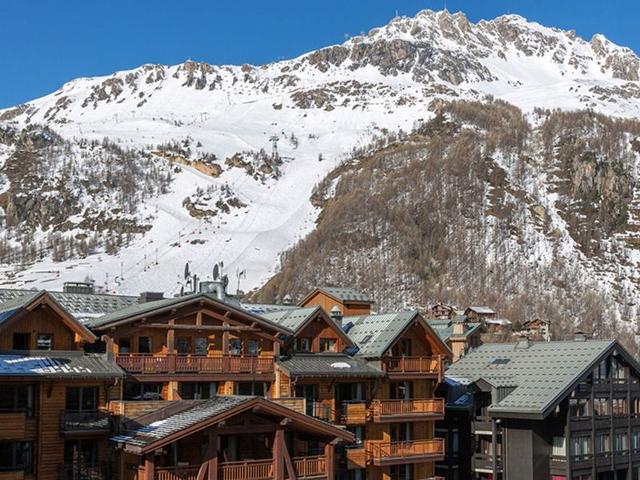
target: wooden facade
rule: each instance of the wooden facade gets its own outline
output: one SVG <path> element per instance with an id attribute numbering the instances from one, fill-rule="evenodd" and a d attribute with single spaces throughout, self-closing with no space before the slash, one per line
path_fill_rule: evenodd
<path id="1" fill-rule="evenodd" d="M 99 471 L 101 478 L 107 478 L 101 464 L 109 460 L 108 439 L 111 432 L 109 415 L 106 410 L 108 390 L 114 388 L 115 377 L 111 378 L 107 375 L 93 376 L 91 372 L 81 375 L 65 375 L 64 363 L 56 355 L 56 351 L 62 351 L 68 356 L 70 351 L 80 351 L 84 342 L 91 342 L 96 338 L 72 318 L 48 295 L 43 293 L 18 308 L 14 314 L 0 325 L 0 348 L 6 365 L 24 365 L 24 374 L 17 375 L 8 367 L 0 370 L 0 422 L 4 425 L 0 432 L 0 448 L 3 452 L 0 478 L 13 478 L 51 480 L 72 478 L 73 465 Z M 49 377 L 39 366 L 33 374 L 28 367 L 43 358 L 56 358 Z"/>
<path id="2" fill-rule="evenodd" d="M 320 306 L 327 312 L 331 312 L 336 305 L 344 317 L 353 316 L 367 315 L 371 313 L 371 308 L 372 302 L 367 301 L 343 300 L 326 292 L 321 289 L 316 289 L 301 301 L 300 306 L 305 307 L 316 305 Z"/>

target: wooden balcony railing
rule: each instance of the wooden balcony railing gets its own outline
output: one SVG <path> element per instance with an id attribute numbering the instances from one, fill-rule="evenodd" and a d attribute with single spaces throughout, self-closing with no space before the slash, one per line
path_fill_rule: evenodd
<path id="1" fill-rule="evenodd" d="M 274 476 L 274 464 L 272 458 L 262 460 L 249 460 L 219 463 L 217 480 L 271 480 Z M 325 476 L 326 466 L 324 456 L 292 457 L 292 463 L 297 479 L 311 479 Z M 196 480 L 200 468 L 199 464 L 179 467 L 160 467 L 155 469 L 154 480 Z"/>
<path id="2" fill-rule="evenodd" d="M 96 410 L 77 411 L 73 410 L 68 410 L 61 413 L 61 431 L 66 434 L 79 433 L 109 433 L 111 430 L 111 425 L 109 412 Z"/>
<path id="3" fill-rule="evenodd" d="M 165 356 L 146 354 L 121 354 L 116 357 L 118 365 L 129 373 L 144 374 L 203 374 L 234 373 L 239 374 L 272 373 L 274 369 L 274 357 L 242 356 L 235 356 L 229 355 L 217 357 L 190 355 L 163 355 Z"/>
<path id="4" fill-rule="evenodd" d="M 302 414 L 306 414 L 306 399 L 303 397 L 281 397 L 277 398 L 272 398 L 271 401 L 278 403 Z"/>
<path id="5" fill-rule="evenodd" d="M 473 470 L 477 471 L 488 472 L 493 471 L 493 455 L 484 453 L 475 453 L 472 458 L 472 462 Z M 501 471 L 502 467 L 501 455 L 498 455 L 495 462 L 497 471 Z"/>
<path id="6" fill-rule="evenodd" d="M 196 480 L 200 467 L 200 466 L 192 466 L 178 467 L 164 467 L 156 468 L 154 474 L 154 480 Z M 138 478 L 142 478 L 139 474 Z"/>
<path id="7" fill-rule="evenodd" d="M 366 452 L 363 446 L 359 446 L 357 447 L 349 447 L 345 448 L 346 457 L 347 463 L 347 469 L 361 469 L 366 468 L 367 458 Z"/>
<path id="8" fill-rule="evenodd" d="M 273 477 L 273 461 L 269 459 L 270 460 L 252 460 L 221 463 L 219 467 L 218 480 L 268 480 Z"/>
<path id="9" fill-rule="evenodd" d="M 418 374 L 431 375 L 436 375 L 440 380 L 443 376 L 443 363 L 440 356 L 405 356 L 401 357 L 385 357 L 382 361 L 385 371 L 389 374 L 402 374 L 406 375 L 410 374 L 414 375 Z"/>
<path id="10" fill-rule="evenodd" d="M 343 402 L 340 409 L 340 423 L 344 425 L 361 425 L 366 423 L 367 419 L 367 409 L 366 402 L 362 401 L 350 401 L 348 402 Z"/>
<path id="11" fill-rule="evenodd" d="M 372 402 L 370 411 L 373 418 L 374 422 L 409 420 L 413 419 L 418 420 L 430 417 L 440 417 L 444 416 L 445 406 L 443 399 L 409 399 L 405 400 L 401 399 L 379 400 L 377 399 Z"/>
<path id="12" fill-rule="evenodd" d="M 375 465 L 380 466 L 408 462 L 444 458 L 445 449 L 444 440 L 438 438 L 430 440 L 420 440 L 397 442 L 382 442 L 370 443 L 368 454 Z"/>
<path id="13" fill-rule="evenodd" d="M 314 402 L 312 403 L 310 416 L 323 420 L 330 423 L 335 423 L 336 417 L 335 411 L 332 407 L 332 403 L 319 401 L 320 402 Z"/>
<path id="14" fill-rule="evenodd" d="M 326 472 L 325 456 L 309 456 L 307 457 L 296 457 L 292 458 L 293 467 L 297 478 L 300 479 L 304 479 L 324 476 Z"/>

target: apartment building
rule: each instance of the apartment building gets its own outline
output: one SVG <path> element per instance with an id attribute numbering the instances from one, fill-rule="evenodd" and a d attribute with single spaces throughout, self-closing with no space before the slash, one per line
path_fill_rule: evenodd
<path id="1" fill-rule="evenodd" d="M 470 464 L 452 465 L 452 457 L 440 464 L 439 473 L 449 478 L 559 480 L 564 479 L 587 480 L 637 480 L 640 476 L 640 365 L 617 341 L 591 340 L 578 333 L 573 341 L 532 342 L 527 340 L 509 344 L 483 344 L 448 368 L 447 376 L 453 384 L 467 386 L 454 398 L 450 398 L 448 404 L 462 405 L 471 399 L 471 438 L 468 443 L 474 451 Z M 454 433 L 465 436 L 459 425 L 460 416 L 468 413 L 451 411 L 438 433 L 451 438 Z M 467 444 L 465 438 L 460 437 L 461 444 Z"/>

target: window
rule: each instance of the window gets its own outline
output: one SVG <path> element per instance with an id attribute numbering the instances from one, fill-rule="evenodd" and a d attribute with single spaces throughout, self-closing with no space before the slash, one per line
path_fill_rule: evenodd
<path id="1" fill-rule="evenodd" d="M 390 399 L 412 399 L 412 381 L 405 381 L 403 382 L 394 382 L 390 383 Z"/>
<path id="2" fill-rule="evenodd" d="M 31 442 L 8 442 L 2 441 L 0 444 L 0 471 L 23 471 L 26 473 L 32 473 L 32 446 Z"/>
<path id="3" fill-rule="evenodd" d="M 251 356 L 255 356 L 259 355 L 259 344 L 258 340 L 253 339 L 249 339 L 247 343 L 247 354 Z"/>
<path id="4" fill-rule="evenodd" d="M 628 449 L 628 438 L 627 433 L 616 433 L 614 439 L 615 437 L 615 451 L 618 452 L 627 451 Z"/>
<path id="5" fill-rule="evenodd" d="M 398 357 L 403 356 L 412 356 L 412 348 L 411 339 L 405 339 L 407 338 L 399 340 L 393 347 L 392 350 L 392 356 Z"/>
<path id="6" fill-rule="evenodd" d="M 97 445 L 95 440 L 91 439 L 80 439 L 78 440 L 68 440 L 64 442 L 64 458 L 65 464 L 86 465 L 95 465 L 97 461 Z"/>
<path id="7" fill-rule="evenodd" d="M 611 367 L 612 373 L 612 377 L 618 380 L 622 380 L 626 379 L 626 370 L 624 366 L 618 359 L 614 358 L 613 357 Z"/>
<path id="8" fill-rule="evenodd" d="M 626 399 L 622 398 L 612 399 L 612 411 L 614 416 L 626 416 L 628 412 L 627 407 L 627 403 Z"/>
<path id="9" fill-rule="evenodd" d="M 392 465 L 390 468 L 390 474 L 391 480 L 410 480 L 414 477 L 412 476 L 413 470 L 413 465 L 404 464 L 402 465 Z"/>
<path id="10" fill-rule="evenodd" d="M 319 347 L 321 352 L 327 352 L 327 351 L 331 352 L 335 351 L 335 339 L 329 338 L 320 338 Z"/>
<path id="11" fill-rule="evenodd" d="M 364 427 L 362 426 L 348 426 L 347 429 L 349 431 L 355 435 L 357 444 L 361 444 L 363 440 L 364 434 Z"/>
<path id="12" fill-rule="evenodd" d="M 235 382 L 236 391 L 236 395 L 246 395 L 265 396 L 269 389 L 269 384 L 262 382 Z"/>
<path id="13" fill-rule="evenodd" d="M 138 353 L 147 354 L 151 354 L 152 352 L 152 341 L 151 337 L 147 336 L 141 336 L 139 337 L 138 338 Z"/>
<path id="14" fill-rule="evenodd" d="M 195 354 L 198 355 L 207 355 L 208 340 L 204 337 L 198 337 L 200 338 L 196 338 L 195 345 Z"/>
<path id="15" fill-rule="evenodd" d="M 552 456 L 557 457 L 566 457 L 566 437 L 553 437 Z"/>
<path id="16" fill-rule="evenodd" d="M 178 337 L 176 341 L 176 349 L 178 354 L 187 354 L 191 353 L 190 351 L 191 343 L 190 338 L 186 337 Z"/>
<path id="17" fill-rule="evenodd" d="M 18 412 L 25 411 L 28 417 L 34 416 L 36 385 L 27 385 L 17 384 L 15 385 L 3 385 L 0 389 L 0 411 L 9 412 Z"/>
<path id="18" fill-rule="evenodd" d="M 597 436 L 596 443 L 596 453 L 606 453 L 611 452 L 611 439 L 609 433 L 602 433 Z"/>
<path id="19" fill-rule="evenodd" d="M 412 423 L 399 423 L 397 424 L 392 424 L 390 430 L 391 442 L 410 441 L 412 437 Z"/>
<path id="20" fill-rule="evenodd" d="M 161 400 L 163 395 L 161 395 L 163 384 L 161 383 L 139 383 L 125 383 L 124 388 L 124 400 Z"/>
<path id="21" fill-rule="evenodd" d="M 577 437 L 572 438 L 571 447 L 571 454 L 574 456 L 582 456 L 591 454 L 591 437 L 585 436 Z"/>
<path id="22" fill-rule="evenodd" d="M 611 413 L 609 400 L 606 398 L 595 398 L 594 401 L 594 414 L 597 416 L 609 416 Z"/>
<path id="23" fill-rule="evenodd" d="M 66 387 L 66 410 L 79 411 L 94 411 L 98 409 L 98 387 Z"/>
<path id="24" fill-rule="evenodd" d="M 14 332 L 13 335 L 13 349 L 18 350 L 28 350 L 31 348 L 30 343 L 30 333 Z"/>
<path id="25" fill-rule="evenodd" d="M 588 399 L 584 398 L 571 398 L 569 401 L 570 415 L 573 417 L 586 417 L 590 416 L 590 412 L 589 403 Z"/>
<path id="26" fill-rule="evenodd" d="M 120 338 L 117 343 L 118 343 L 119 349 L 119 353 L 124 354 L 132 353 L 131 352 L 131 340 L 128 336 L 124 338 Z"/>
<path id="27" fill-rule="evenodd" d="M 457 455 L 459 452 L 459 433 L 456 429 L 456 431 L 452 431 L 451 436 L 450 454 Z"/>
<path id="28" fill-rule="evenodd" d="M 312 339 L 308 337 L 302 337 L 304 338 L 300 338 L 296 339 L 296 351 L 301 352 L 310 352 L 312 347 Z"/>
<path id="29" fill-rule="evenodd" d="M 209 399 L 217 394 L 218 384 L 215 382 L 180 382 L 179 387 L 179 391 L 180 397 L 184 400 L 188 400 Z"/>
<path id="30" fill-rule="evenodd" d="M 631 434 L 631 446 L 633 450 L 637 450 L 640 449 L 640 430 L 633 430 Z"/>
<path id="31" fill-rule="evenodd" d="M 610 365 L 609 358 L 604 358 L 598 365 L 594 370 L 593 376 L 595 380 L 604 380 L 610 377 Z"/>
<path id="32" fill-rule="evenodd" d="M 53 342 L 52 334 L 38 334 L 37 339 L 37 350 L 52 350 Z"/>
<path id="33" fill-rule="evenodd" d="M 236 356 L 240 356 L 242 352 L 242 344 L 241 339 L 237 338 L 234 338 L 230 340 L 229 345 L 229 351 L 230 355 Z"/>

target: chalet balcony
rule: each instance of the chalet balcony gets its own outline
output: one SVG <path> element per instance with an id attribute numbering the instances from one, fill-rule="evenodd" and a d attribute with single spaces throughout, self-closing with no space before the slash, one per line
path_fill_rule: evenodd
<path id="1" fill-rule="evenodd" d="M 489 454 L 479 453 L 475 453 L 472 458 L 472 469 L 477 472 L 486 472 L 490 473 L 493 472 L 493 456 Z M 498 472 L 502 471 L 502 466 L 501 457 L 499 454 L 496 459 L 496 469 Z"/>
<path id="2" fill-rule="evenodd" d="M 27 420 L 27 416 L 25 411 L 10 409 L 5 410 L 0 408 L 0 421 L 3 426 L 2 438 L 7 440 L 18 439 L 22 439 L 25 437 L 25 433 Z"/>
<path id="3" fill-rule="evenodd" d="M 420 440 L 397 442 L 380 442 L 370 444 L 368 455 L 374 465 L 381 466 L 392 465 L 406 463 L 419 463 L 429 461 L 440 461 L 444 459 L 445 449 L 444 439 L 434 439 L 430 440 Z"/>
<path id="4" fill-rule="evenodd" d="M 478 416 L 473 419 L 472 424 L 472 432 L 477 435 L 492 435 L 492 421 L 491 417 L 487 416 Z M 496 429 L 496 433 L 501 434 L 501 429 L 497 424 Z"/>
<path id="5" fill-rule="evenodd" d="M 59 478 L 62 480 L 108 480 L 112 478 L 111 474 L 110 465 L 106 463 L 102 464 L 93 465 L 75 464 L 64 464 L 59 466 Z"/>
<path id="6" fill-rule="evenodd" d="M 435 420 L 444 418 L 445 405 L 443 399 L 392 399 L 388 400 L 373 400 L 370 410 L 374 423 L 401 422 L 414 421 Z"/>
<path id="7" fill-rule="evenodd" d="M 270 480 L 274 478 L 274 465 L 272 459 L 266 460 L 250 460 L 221 463 L 218 468 L 217 480 Z M 295 457 L 291 459 L 296 478 L 303 480 L 322 479 L 326 478 L 326 466 L 324 456 L 309 456 L 307 457 Z M 154 480 L 197 480 L 200 469 L 199 465 L 177 467 L 163 467 L 155 469 Z M 285 469 L 285 478 L 290 478 L 288 474 Z"/>
<path id="8" fill-rule="evenodd" d="M 110 416 L 107 411 L 91 410 L 82 411 L 68 410 L 61 413 L 61 432 L 67 436 L 76 434 L 89 435 L 105 435 L 111 433 L 111 427 Z"/>
<path id="9" fill-rule="evenodd" d="M 368 414 L 366 402 L 362 401 L 351 401 L 347 402 L 343 402 L 341 406 L 339 422 L 343 425 L 362 425 L 366 423 Z"/>
<path id="10" fill-rule="evenodd" d="M 365 448 L 362 446 L 348 446 L 345 448 L 346 458 L 346 465 L 347 469 L 361 469 L 366 468 L 367 462 L 367 456 Z"/>
<path id="11" fill-rule="evenodd" d="M 133 374 L 156 375 L 179 374 L 189 375 L 212 374 L 247 374 L 274 373 L 274 357 L 246 356 L 235 356 L 231 355 L 219 356 L 189 355 L 176 355 L 170 354 L 164 355 L 138 354 L 121 354 L 116 357 L 117 364 L 127 372 Z"/>
<path id="12" fill-rule="evenodd" d="M 386 357 L 382 359 L 383 368 L 387 373 L 390 378 L 417 377 L 427 376 L 433 378 L 442 379 L 444 375 L 443 362 L 441 356 L 403 356 L 401 357 Z"/>

